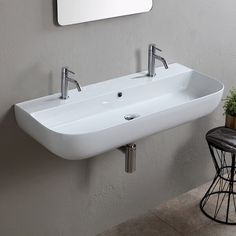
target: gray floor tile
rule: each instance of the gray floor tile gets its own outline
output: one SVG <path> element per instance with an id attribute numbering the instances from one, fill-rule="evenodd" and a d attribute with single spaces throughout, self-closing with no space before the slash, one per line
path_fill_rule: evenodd
<path id="1" fill-rule="evenodd" d="M 126 222 L 114 227 L 110 230 L 98 235 L 99 236 L 182 236 L 167 224 L 163 222 L 160 218 L 155 215 L 151 213 L 145 215 L 135 219 L 130 220 Z"/>
<path id="2" fill-rule="evenodd" d="M 212 221 L 205 216 L 201 211 L 199 207 L 199 202 L 201 198 L 195 196 L 191 193 L 187 193 L 180 196 L 161 205 L 153 212 L 158 216 L 164 221 L 173 227 L 179 232 L 186 235 L 190 232 L 194 231 L 198 229 L 204 225 L 207 224 L 211 223 Z"/>
<path id="3" fill-rule="evenodd" d="M 211 184 L 211 182 L 209 182 L 205 184 L 198 187 L 194 189 L 189 191 L 188 193 L 198 199 L 199 199 L 199 201 L 201 200 L 209 188 Z"/>
<path id="4" fill-rule="evenodd" d="M 188 236 L 235 236 L 236 234 L 236 226 L 225 225 L 217 223 L 213 223 L 208 225 L 207 225 L 201 228 L 200 229 L 189 234 Z"/>
<path id="5" fill-rule="evenodd" d="M 112 228 L 112 229 L 101 234 L 98 236 L 169 236 L 232 236 L 236 236 L 236 226 L 230 226 L 217 223 L 214 222 L 205 216 L 201 211 L 199 207 L 200 201 L 209 187 L 211 183 L 209 182 L 176 198 L 162 204 L 157 208 L 145 215 L 128 221 Z M 214 201 L 210 201 L 206 206 L 206 210 L 210 212 L 214 211 L 215 207 Z M 224 215 L 224 204 L 222 210 L 222 218 Z"/>

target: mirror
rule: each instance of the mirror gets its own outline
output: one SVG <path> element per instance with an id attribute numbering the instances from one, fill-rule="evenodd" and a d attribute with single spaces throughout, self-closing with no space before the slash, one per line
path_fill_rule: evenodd
<path id="1" fill-rule="evenodd" d="M 58 20 L 59 25 L 67 25 L 86 22 L 115 17 L 126 15 L 135 14 L 150 11 L 152 7 L 152 0 L 57 0 Z"/>

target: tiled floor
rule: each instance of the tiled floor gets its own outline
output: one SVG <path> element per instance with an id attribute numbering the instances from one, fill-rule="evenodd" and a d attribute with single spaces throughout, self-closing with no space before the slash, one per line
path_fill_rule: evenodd
<path id="1" fill-rule="evenodd" d="M 208 184 L 202 186 L 180 196 L 176 198 L 164 203 L 157 208 L 140 217 L 133 219 L 116 226 L 109 230 L 99 235 L 100 236 L 236 236 L 236 226 L 225 225 L 214 222 L 203 215 L 199 208 L 199 202 L 209 186 L 209 182 Z"/>

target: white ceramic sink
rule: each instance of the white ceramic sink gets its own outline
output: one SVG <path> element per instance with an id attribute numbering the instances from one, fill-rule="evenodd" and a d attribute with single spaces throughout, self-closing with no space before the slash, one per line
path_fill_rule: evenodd
<path id="1" fill-rule="evenodd" d="M 153 78 L 147 77 L 145 72 L 138 73 L 86 86 L 82 88 L 82 92 L 78 93 L 77 90 L 69 90 L 69 99 L 65 100 L 60 99 L 60 93 L 21 103 L 15 105 L 15 113 L 17 121 L 20 127 L 27 133 L 53 153 L 63 158 L 73 160 L 88 158 L 133 142 L 139 139 L 184 123 L 204 116 L 212 112 L 218 105 L 222 97 L 224 87 L 222 83 L 214 79 L 210 78 L 182 65 L 176 63 L 169 65 L 168 71 L 161 67 L 156 69 L 157 76 Z M 129 120 L 125 119 L 125 116 L 133 116 L 136 118 Z M 120 91 L 122 93 L 122 97 L 117 96 Z"/>

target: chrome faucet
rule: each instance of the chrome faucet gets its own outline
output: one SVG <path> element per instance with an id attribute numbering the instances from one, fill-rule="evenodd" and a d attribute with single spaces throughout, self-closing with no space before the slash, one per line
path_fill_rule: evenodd
<path id="1" fill-rule="evenodd" d="M 61 97 L 59 98 L 63 99 L 67 99 L 68 97 L 68 86 L 69 82 L 74 83 L 76 86 L 78 91 L 80 92 L 81 90 L 81 88 L 79 84 L 76 80 L 71 78 L 68 76 L 69 74 L 70 73 L 74 75 L 75 73 L 69 70 L 68 67 L 62 67 L 61 82 Z"/>
<path id="2" fill-rule="evenodd" d="M 167 68 L 168 70 L 168 65 L 165 59 L 162 57 L 156 54 L 156 50 L 157 51 L 161 52 L 162 50 L 158 48 L 157 48 L 155 44 L 151 44 L 149 45 L 148 54 L 148 76 L 153 77 L 156 75 L 155 72 L 155 63 L 156 59 L 162 62 L 166 70 Z"/>

